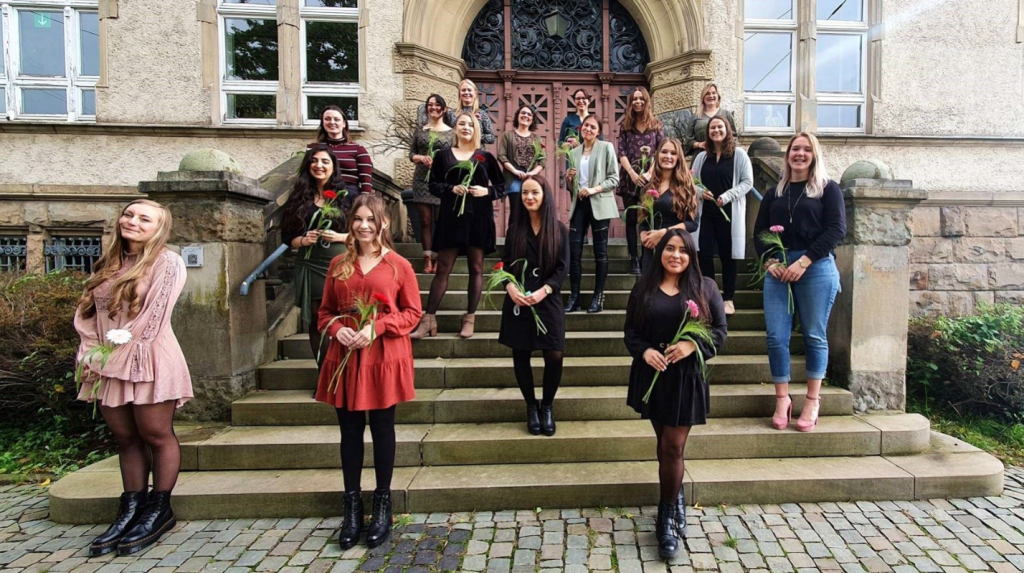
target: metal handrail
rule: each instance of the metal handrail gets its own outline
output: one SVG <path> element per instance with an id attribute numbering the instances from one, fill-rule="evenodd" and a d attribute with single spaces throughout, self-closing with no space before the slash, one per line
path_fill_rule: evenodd
<path id="1" fill-rule="evenodd" d="M 240 292 L 240 296 L 247 296 L 251 286 L 266 269 L 271 265 L 283 254 L 291 248 L 286 244 L 282 244 L 268 257 L 241 283 Z"/>
<path id="2" fill-rule="evenodd" d="M 751 188 L 750 193 L 751 193 L 756 197 L 759 202 L 763 202 L 763 196 L 757 189 L 753 188 Z"/>

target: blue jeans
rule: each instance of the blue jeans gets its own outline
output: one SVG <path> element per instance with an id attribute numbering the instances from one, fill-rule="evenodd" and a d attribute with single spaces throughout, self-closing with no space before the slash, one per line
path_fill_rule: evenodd
<path id="1" fill-rule="evenodd" d="M 773 383 L 788 383 L 790 379 L 790 344 L 793 316 L 789 311 L 788 287 L 792 287 L 795 310 L 799 314 L 806 355 L 806 376 L 810 381 L 824 378 L 828 363 L 827 325 L 832 307 L 840 287 L 838 270 L 835 265 L 834 257 L 830 255 L 815 262 L 807 269 L 799 281 L 792 283 L 783 283 L 769 275 L 765 277 L 763 294 L 767 336 L 767 347 Z M 794 262 L 805 253 L 801 250 L 791 250 L 787 252 L 789 262 Z"/>

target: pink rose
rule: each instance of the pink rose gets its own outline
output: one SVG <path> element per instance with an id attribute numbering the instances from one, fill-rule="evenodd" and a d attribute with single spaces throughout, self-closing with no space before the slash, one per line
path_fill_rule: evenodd
<path id="1" fill-rule="evenodd" d="M 784 231 L 784 227 L 781 225 L 774 225 L 769 228 L 769 232 L 776 233 L 781 233 Z"/>
<path id="2" fill-rule="evenodd" d="M 686 303 L 691 317 L 695 319 L 699 318 L 699 309 L 696 303 L 692 300 L 687 300 Z"/>
<path id="3" fill-rule="evenodd" d="M 648 189 L 647 194 L 655 199 L 659 197 L 659 192 L 653 189 Z"/>

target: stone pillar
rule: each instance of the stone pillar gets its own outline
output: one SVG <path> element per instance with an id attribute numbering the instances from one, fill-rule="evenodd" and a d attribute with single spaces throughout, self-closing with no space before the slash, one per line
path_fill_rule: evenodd
<path id="1" fill-rule="evenodd" d="M 140 182 L 140 191 L 169 208 L 173 216 L 172 244 L 178 247 L 198 247 L 202 249 L 203 267 L 188 267 L 187 281 L 172 318 L 172 325 L 189 365 L 195 396 L 181 411 L 183 419 L 229 421 L 231 402 L 257 388 L 256 370 L 262 361 L 267 332 L 266 301 L 263 287 L 253 288 L 245 298 L 239 294 L 239 284 L 263 261 L 265 237 L 263 207 L 273 199 L 255 180 L 226 171 L 180 171 L 159 173 L 157 181 Z M 181 168 L 196 164 L 186 156 Z"/>
<path id="2" fill-rule="evenodd" d="M 828 331 L 830 346 L 831 379 L 852 391 L 856 410 L 904 410 L 906 402 L 906 381 L 907 339 L 909 312 L 909 247 L 912 237 L 910 218 L 913 208 L 928 196 L 925 191 L 914 189 L 911 180 L 853 178 L 859 167 L 872 166 L 869 162 L 857 162 L 847 170 L 842 182 L 847 214 L 847 233 L 843 244 L 836 249 L 836 263 L 841 277 L 841 291 L 836 299 Z"/>
<path id="3" fill-rule="evenodd" d="M 649 64 L 645 71 L 651 90 L 654 113 L 658 114 L 685 109 L 695 112 L 699 103 L 700 93 L 704 86 L 712 80 L 711 50 L 689 50 L 684 53 Z"/>

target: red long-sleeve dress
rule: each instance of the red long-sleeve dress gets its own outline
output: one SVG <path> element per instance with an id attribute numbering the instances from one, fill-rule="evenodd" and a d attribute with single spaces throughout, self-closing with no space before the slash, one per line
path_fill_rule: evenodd
<path id="1" fill-rule="evenodd" d="M 418 325 L 422 312 L 418 283 L 410 262 L 390 250 L 377 265 L 365 276 L 357 261 L 353 274 L 344 281 L 334 278 L 335 269 L 342 261 L 344 255 L 335 257 L 328 272 L 318 318 L 320 329 L 330 341 L 319 376 L 316 400 L 351 412 L 387 408 L 395 404 L 411 400 L 415 397 L 413 354 L 409 335 Z M 359 295 L 368 299 L 378 293 L 384 295 L 389 303 L 378 305 L 378 316 L 375 323 L 376 337 L 368 347 L 353 352 L 333 391 L 328 391 L 331 378 L 344 359 L 347 350 L 336 338 L 337 332 L 346 326 L 356 329 L 358 318 L 354 302 Z M 341 320 L 330 321 L 337 316 L 343 316 Z"/>

